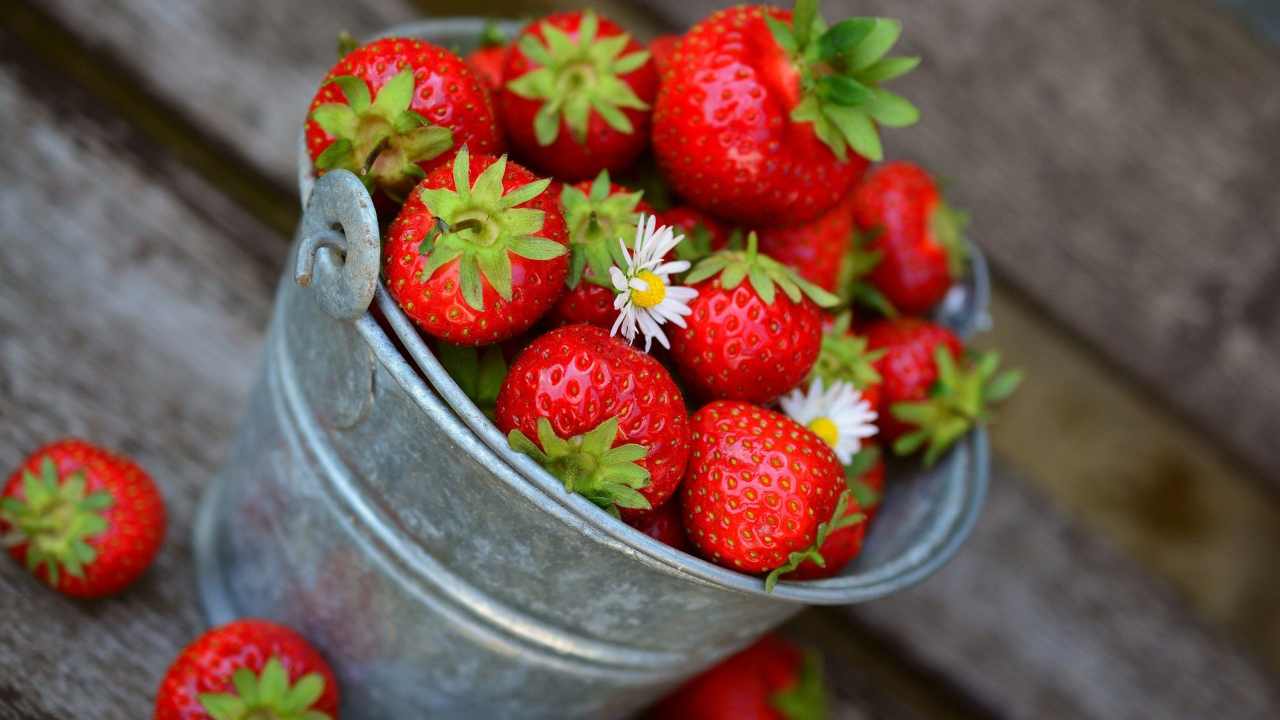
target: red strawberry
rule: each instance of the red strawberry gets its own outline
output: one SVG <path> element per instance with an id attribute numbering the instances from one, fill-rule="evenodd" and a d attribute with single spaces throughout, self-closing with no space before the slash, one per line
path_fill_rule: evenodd
<path id="1" fill-rule="evenodd" d="M 358 174 L 371 190 L 377 189 L 399 202 L 424 175 L 451 159 L 454 150 L 468 144 L 474 152 L 498 154 L 505 148 L 488 92 L 462 59 L 449 51 L 426 42 L 404 38 L 384 38 L 349 52 L 330 70 L 310 106 L 306 130 L 306 146 L 318 172 L 344 168 Z"/>
<path id="2" fill-rule="evenodd" d="M 822 661 L 816 653 L 804 653 L 777 635 L 770 634 L 691 680 L 665 699 L 645 716 L 649 720 L 815 720 L 826 717 L 826 694 L 822 674 Z"/>
<path id="3" fill-rule="evenodd" d="M 581 324 L 556 329 L 536 339 L 513 363 L 497 399 L 497 426 L 508 435 L 513 448 L 534 457 L 565 483 L 567 490 L 579 493 L 613 513 L 622 507 L 631 518 L 640 510 L 659 507 L 673 495 L 686 466 L 689 449 L 688 421 L 683 397 L 666 369 L 656 360 L 596 326 Z"/>
<path id="4" fill-rule="evenodd" d="M 842 265 L 851 254 L 854 228 L 852 214 L 847 203 L 842 203 L 818 218 L 805 224 L 762 229 L 758 231 L 760 251 L 797 271 L 800 276 L 834 294 L 839 288 Z"/>
<path id="5" fill-rule="evenodd" d="M 650 105 L 657 94 L 658 76 L 647 51 L 612 21 L 589 10 L 554 14 L 525 28 L 508 54 L 504 68 L 505 86 L 500 99 L 503 122 L 513 146 L 529 164 L 564 180 L 590 179 L 603 169 L 621 170 L 631 165 L 645 149 L 648 139 Z"/>
<path id="6" fill-rule="evenodd" d="M 886 354 L 884 350 L 868 350 L 866 338 L 854 334 L 850 328 L 851 314 L 846 311 L 835 317 L 824 330 L 819 355 L 811 373 L 810 378 L 821 378 L 828 387 L 838 381 L 850 382 L 882 419 L 885 415 L 882 400 L 881 377 L 875 366 L 876 361 Z"/>
<path id="7" fill-rule="evenodd" d="M 868 238 L 870 250 L 880 253 L 880 262 L 870 271 L 869 280 L 898 309 L 907 314 L 924 314 L 940 301 L 954 282 L 963 276 L 968 251 L 962 234 L 967 217 L 949 207 L 944 201 L 933 179 L 921 167 L 905 162 L 894 162 L 878 168 L 856 189 L 854 203 L 857 224 Z"/>
<path id="8" fill-rule="evenodd" d="M 610 282 L 608 268 L 614 264 L 626 268 L 619 240 L 625 241 L 628 248 L 633 248 L 637 224 L 641 213 L 653 214 L 653 209 L 641 199 L 642 194 L 611 182 L 607 171 L 603 171 L 593 180 L 565 186 L 560 195 L 561 205 L 570 240 L 570 267 L 566 282 L 569 288 L 556 305 L 548 318 L 553 325 L 562 325 L 584 322 L 606 328 L 611 327 L 618 313 L 613 306 L 615 293 Z"/>
<path id="9" fill-rule="evenodd" d="M 72 597 L 93 598 L 114 594 L 135 581 L 153 562 L 165 535 L 166 515 L 162 497 L 149 475 L 132 461 L 77 439 L 63 439 L 37 450 L 10 476 L 0 499 L 0 538 L 13 557 L 49 586 Z"/>
<path id="10" fill-rule="evenodd" d="M 685 236 L 685 240 L 676 248 L 676 255 L 681 259 L 696 262 L 711 254 L 728 246 L 730 241 L 730 232 L 718 221 L 695 208 L 684 206 L 676 206 L 658 213 L 658 224 L 670 226 Z"/>
<path id="11" fill-rule="evenodd" d="M 673 34 L 663 34 L 651 40 L 648 46 L 656 69 L 660 76 L 664 74 L 669 65 L 677 44 L 681 37 Z"/>
<path id="12" fill-rule="evenodd" d="M 782 414 L 740 401 L 713 401 L 691 417 L 692 450 L 682 492 L 685 527 L 691 541 L 704 557 L 718 564 L 747 573 L 769 573 L 765 587 L 770 590 L 779 576 L 796 569 L 806 558 L 821 562 L 818 552 L 829 534 L 860 518 L 844 515 L 852 496 L 846 489 L 844 471 L 830 447 L 817 434 Z"/>
<path id="13" fill-rule="evenodd" d="M 822 315 L 816 303 L 835 304 L 836 298 L 795 275 L 793 271 L 757 251 L 755 234 L 751 234 L 746 251 L 723 250 L 703 260 L 691 270 L 685 281 L 699 292 L 689 304 L 691 312 L 686 326 L 672 329 L 671 350 L 681 376 L 690 390 L 701 397 L 743 400 L 766 404 L 802 381 L 815 363 L 820 348 Z"/>
<path id="14" fill-rule="evenodd" d="M 507 50 L 505 35 L 495 23 L 487 22 L 481 36 L 478 48 L 467 55 L 465 59 L 474 72 L 480 77 L 491 92 L 496 93 L 501 92 L 503 67 Z"/>
<path id="15" fill-rule="evenodd" d="M 851 518 L 852 523 L 828 534 L 818 551 L 825 563 L 821 565 L 807 558 L 791 573 L 785 577 L 790 580 L 820 579 L 834 576 L 860 553 L 868 524 L 874 509 L 878 505 L 884 482 L 884 464 L 878 446 L 866 446 L 855 455 L 851 464 L 845 467 L 846 484 L 852 494 L 845 509 L 845 516 Z"/>
<path id="16" fill-rule="evenodd" d="M 660 507 L 626 519 L 629 525 L 673 548 L 688 552 L 690 547 L 683 525 L 683 515 L 679 502 L 667 502 Z"/>
<path id="17" fill-rule="evenodd" d="M 290 629 L 262 620 L 249 619 L 237 621 L 209 631 L 185 648 L 170 667 L 158 691 L 154 720 L 250 720 L 256 718 L 275 718 L 281 720 L 337 720 L 339 701 L 337 682 L 328 664 L 300 635 Z"/>
<path id="18" fill-rule="evenodd" d="M 696 207 L 748 226 L 789 225 L 811 221 L 829 210 L 848 194 L 867 166 L 866 158 L 879 161 L 881 153 L 876 124 L 895 127 L 915 123 L 919 112 L 906 100 L 879 88 L 880 83 L 911 70 L 918 59 L 883 57 L 901 33 L 897 20 L 858 17 L 838 23 L 822 33 L 815 2 L 796 3 L 801 16 L 794 19 L 789 11 L 763 6 L 737 6 L 717 12 L 693 27 L 676 46 L 654 107 L 654 152 L 674 190 Z"/>
<path id="19" fill-rule="evenodd" d="M 893 440 L 895 454 L 906 455 L 926 446 L 924 461 L 928 466 L 977 423 L 987 419 L 987 405 L 1002 401 L 1014 391 L 1022 379 L 1019 372 L 998 372 L 999 356 L 994 353 L 978 354 L 959 365 L 963 350 L 959 339 L 943 327 L 918 318 L 901 318 L 873 323 L 865 332 L 870 349 L 886 351 L 874 364 L 883 381 L 884 403 L 890 412 L 881 419 L 881 432 L 886 439 Z"/>
<path id="20" fill-rule="evenodd" d="M 385 271 L 390 294 L 424 332 L 455 344 L 473 346 L 503 341 L 530 328 L 559 298 L 568 268 L 565 228 L 557 200 L 545 192 L 550 181 L 536 178 L 531 172 L 503 157 L 470 156 L 465 147 L 450 164 L 435 170 L 413 192 L 390 228 L 384 243 Z"/>

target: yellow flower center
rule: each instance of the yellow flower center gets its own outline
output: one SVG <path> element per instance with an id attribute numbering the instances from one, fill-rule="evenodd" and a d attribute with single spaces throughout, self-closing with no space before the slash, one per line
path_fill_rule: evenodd
<path id="1" fill-rule="evenodd" d="M 807 427 L 816 434 L 832 448 L 836 447 L 839 437 L 837 425 L 829 417 L 819 417 L 809 423 Z"/>
<path id="2" fill-rule="evenodd" d="M 661 278 L 650 271 L 642 270 L 635 277 L 646 284 L 646 290 L 631 289 L 631 301 L 639 307 L 648 309 L 656 306 L 662 302 L 666 293 L 666 287 Z"/>

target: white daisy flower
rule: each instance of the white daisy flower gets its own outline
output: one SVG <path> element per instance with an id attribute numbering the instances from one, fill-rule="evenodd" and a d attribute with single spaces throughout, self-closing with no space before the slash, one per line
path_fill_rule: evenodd
<path id="1" fill-rule="evenodd" d="M 663 262 L 664 258 L 685 238 L 675 234 L 670 226 L 656 227 L 656 216 L 642 214 L 637 225 L 633 252 L 629 252 L 623 240 L 619 239 L 627 268 L 610 267 L 610 277 L 617 294 L 614 303 L 618 315 L 611 329 L 611 336 L 620 332 L 631 343 L 638 332 L 644 335 L 646 352 L 655 337 L 663 347 L 670 348 L 669 341 L 661 326 L 668 321 L 685 328 L 684 316 L 691 313 L 688 303 L 697 296 L 697 290 L 671 284 L 670 275 L 688 270 L 691 263 L 683 260 Z"/>
<path id="2" fill-rule="evenodd" d="M 870 404 L 850 383 L 839 381 L 826 390 L 821 378 L 815 378 L 807 392 L 798 388 L 779 400 L 783 411 L 794 420 L 806 426 L 831 446 L 841 463 L 846 465 L 852 462 L 853 456 L 861 449 L 862 441 L 875 435 L 878 430 L 874 422 L 878 418 Z"/>

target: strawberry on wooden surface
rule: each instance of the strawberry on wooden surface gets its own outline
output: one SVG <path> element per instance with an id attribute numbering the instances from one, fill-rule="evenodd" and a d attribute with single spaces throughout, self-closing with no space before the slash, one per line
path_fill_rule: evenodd
<path id="1" fill-rule="evenodd" d="M 567 491 L 576 492 L 617 515 L 620 509 L 630 517 L 663 504 L 672 496 L 684 472 L 689 452 L 688 419 L 683 397 L 666 369 L 658 361 L 598 327 L 582 324 L 558 328 L 533 341 L 513 362 L 498 397 L 496 422 L 516 450 L 531 455 L 565 483 Z"/>
<path id="2" fill-rule="evenodd" d="M 321 655 L 293 630 L 264 620 L 249 619 L 236 621 L 209 631 L 182 650 L 167 672 L 157 692 L 154 720 L 338 720 L 339 692 L 333 672 Z"/>
<path id="3" fill-rule="evenodd" d="M 919 113 L 908 101 L 881 88 L 881 83 L 910 71 L 918 62 L 915 58 L 885 57 L 902 30 L 897 20 L 857 17 L 826 27 L 817 13 L 817 0 L 798 0 L 795 12 L 759 5 L 736 6 L 715 13 L 689 30 L 675 46 L 654 108 L 653 150 L 674 190 L 695 206 L 749 227 L 796 224 L 813 220 L 835 206 L 854 187 L 870 160 L 879 160 L 882 154 L 877 126 L 901 127 L 916 122 Z"/>
<path id="4" fill-rule="evenodd" d="M 612 325 L 618 313 L 613 307 L 615 292 L 610 286 L 609 269 L 614 264 L 623 265 L 625 260 L 619 240 L 625 240 L 629 248 L 634 249 L 633 235 L 642 213 L 652 213 L 652 209 L 642 200 L 642 193 L 611 182 L 608 171 L 603 171 L 592 181 L 583 181 L 574 185 L 565 185 L 560 194 L 561 207 L 569 237 L 570 261 L 566 282 L 568 289 L 554 307 L 548 318 L 554 326 L 584 322 L 606 328 Z"/>
<path id="5" fill-rule="evenodd" d="M 732 399 L 765 404 L 799 384 L 811 370 L 820 350 L 822 317 L 819 304 L 826 306 L 836 303 L 835 297 L 799 277 L 791 270 L 758 251 L 755 234 L 751 234 L 745 250 L 723 250 L 699 262 L 684 280 L 699 293 L 689 304 L 691 312 L 686 326 L 673 329 L 671 351 L 682 379 L 695 395 L 710 399 Z"/>
<path id="6" fill-rule="evenodd" d="M 967 261 L 967 248 L 962 233 L 968 217 L 946 204 L 933 178 L 919 166 L 905 162 L 893 162 L 877 168 L 855 189 L 853 206 L 856 222 L 867 240 L 869 250 L 878 254 L 880 260 L 870 271 L 868 279 L 899 311 L 910 314 L 925 314 L 945 296 L 950 287 L 964 275 Z"/>
<path id="7" fill-rule="evenodd" d="M 80 440 L 66 438 L 37 450 L 10 476 L 0 497 L 0 538 L 12 556 L 48 585 L 69 596 L 91 598 L 114 594 L 131 584 L 151 565 L 164 539 L 167 518 L 162 496 L 149 475 L 132 461 Z"/>
<path id="8" fill-rule="evenodd" d="M 748 647 L 692 679 L 662 701 L 645 715 L 646 720 L 824 720 L 827 716 L 827 701 L 820 656 L 813 652 L 805 653 L 779 636 L 770 633 Z"/>
<path id="9" fill-rule="evenodd" d="M 658 75 L 647 51 L 612 21 L 589 10 L 554 14 L 528 25 L 514 42 L 504 64 L 504 87 L 500 97 L 503 124 L 513 148 L 521 159 L 533 167 L 567 181 L 592 178 L 603 169 L 621 171 L 636 161 L 648 143 L 651 105 L 657 93 Z"/>
<path id="10" fill-rule="evenodd" d="M 452 162 L 435 170 L 413 192 L 386 234 L 383 251 L 388 289 L 403 310 L 424 332 L 453 344 L 471 346 L 500 342 L 526 331 L 548 311 L 563 292 L 568 263 L 565 227 L 557 199 L 546 192 L 550 183 L 504 157 L 472 156 L 465 147 Z"/>
<path id="11" fill-rule="evenodd" d="M 310 106 L 306 128 L 306 147 L 318 173 L 345 168 L 360 177 L 371 191 L 377 190 L 396 202 L 401 202 L 418 181 L 433 169 L 449 161 L 456 149 L 469 145 L 473 152 L 497 154 L 506 149 L 489 93 L 467 64 L 452 52 L 423 41 L 406 38 L 385 38 L 349 52 L 330 70 Z"/>

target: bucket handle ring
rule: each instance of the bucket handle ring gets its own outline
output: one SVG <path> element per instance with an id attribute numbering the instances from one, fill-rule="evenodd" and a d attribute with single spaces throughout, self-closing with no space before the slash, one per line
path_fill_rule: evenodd
<path id="1" fill-rule="evenodd" d="M 312 288 L 322 308 L 331 316 L 340 320 L 353 320 L 362 316 L 371 304 L 378 284 L 380 257 L 380 236 L 377 216 L 367 189 L 355 175 L 345 170 L 336 170 L 324 174 L 316 182 L 304 210 L 296 259 L 294 278 L 298 285 Z"/>

